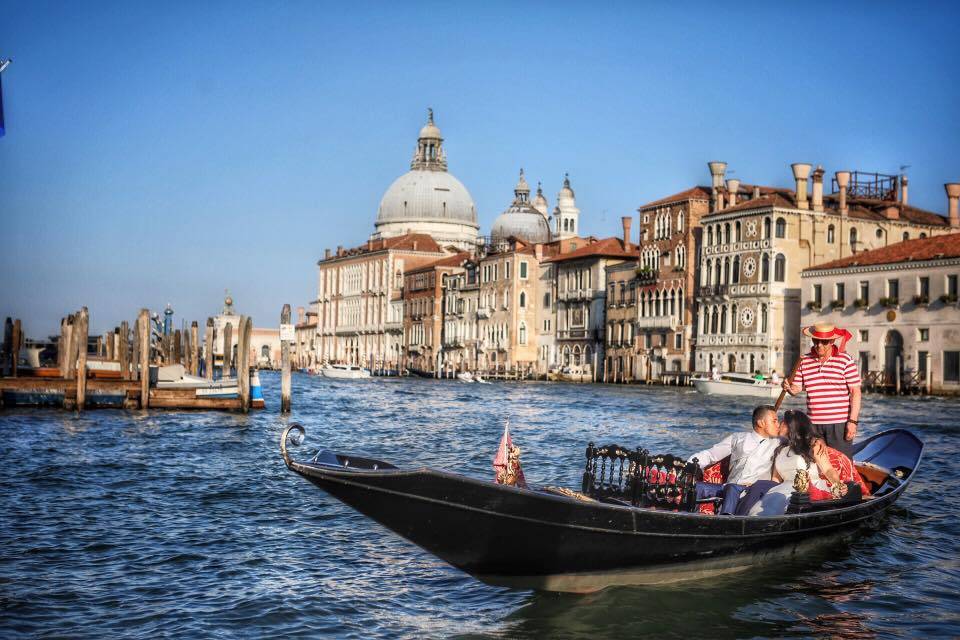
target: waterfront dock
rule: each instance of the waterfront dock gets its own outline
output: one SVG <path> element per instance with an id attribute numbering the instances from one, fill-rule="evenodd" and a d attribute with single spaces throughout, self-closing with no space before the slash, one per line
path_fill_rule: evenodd
<path id="1" fill-rule="evenodd" d="M 20 321 L 7 318 L 0 357 L 0 406 L 59 407 L 70 410 L 102 408 L 220 410 L 245 412 L 263 406 L 262 396 L 251 393 L 250 336 L 252 324 L 250 317 L 241 316 L 235 354 L 231 347 L 233 338 L 229 324 L 221 336 L 215 336 L 212 320 L 207 321 L 203 347 L 196 320 L 185 330 L 166 330 L 143 308 L 131 326 L 126 320 L 105 335 L 93 337 L 89 336 L 89 312 L 84 308 L 62 319 L 59 337 L 27 354 L 27 366 L 21 365 L 20 358 L 26 344 Z M 161 370 L 166 376 L 178 374 L 193 384 L 165 386 L 161 383 Z M 223 342 L 222 356 L 216 362 L 213 345 L 218 338 Z M 240 375 L 224 379 L 223 372 L 235 372 Z"/>

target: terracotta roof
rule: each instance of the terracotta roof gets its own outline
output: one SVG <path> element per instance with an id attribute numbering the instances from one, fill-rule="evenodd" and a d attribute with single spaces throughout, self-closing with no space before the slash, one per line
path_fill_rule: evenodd
<path id="1" fill-rule="evenodd" d="M 628 243 L 625 247 L 622 238 L 610 237 L 590 243 L 570 252 L 562 253 L 543 262 L 559 262 L 589 257 L 613 257 L 630 259 L 639 257 L 639 246 L 633 243 Z"/>
<path id="2" fill-rule="evenodd" d="M 442 249 L 430 235 L 419 233 L 411 233 L 398 236 L 370 241 L 360 246 L 344 250 L 339 256 L 335 254 L 331 255 L 329 260 L 347 257 L 391 249 L 396 250 L 417 251 L 439 253 Z M 322 258 L 317 264 L 324 262 L 328 258 Z"/>
<path id="3" fill-rule="evenodd" d="M 857 198 L 848 198 L 848 216 L 855 219 L 876 220 L 888 219 L 885 211 L 891 207 L 897 208 L 899 219 L 910 223 L 934 226 L 949 226 L 948 219 L 936 213 L 888 200 Z M 761 198 L 740 201 L 737 205 L 703 216 L 704 221 L 714 216 L 766 207 L 796 208 L 796 196 L 793 190 L 781 188 L 761 187 Z M 839 216 L 839 194 L 826 194 L 824 198 L 824 213 Z"/>
<path id="4" fill-rule="evenodd" d="M 441 267 L 459 267 L 466 261 L 471 259 L 471 254 L 467 252 L 461 252 L 438 260 L 417 268 L 408 270 L 404 272 L 406 274 L 432 270 Z"/>
<path id="5" fill-rule="evenodd" d="M 695 186 L 684 191 L 641 205 L 639 210 L 659 205 L 692 199 L 703 199 L 710 200 L 712 193 L 711 187 L 701 186 Z"/>
<path id="6" fill-rule="evenodd" d="M 856 266 L 865 266 L 898 263 L 915 262 L 946 258 L 960 258 L 960 233 L 954 233 L 945 235 L 903 241 L 882 248 L 864 252 L 808 268 L 803 272 Z"/>

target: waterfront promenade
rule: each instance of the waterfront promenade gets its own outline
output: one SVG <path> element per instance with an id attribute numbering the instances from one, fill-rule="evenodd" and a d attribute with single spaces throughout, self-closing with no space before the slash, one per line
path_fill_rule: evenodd
<path id="1" fill-rule="evenodd" d="M 619 588 L 585 596 L 545 594 L 489 587 L 455 570 L 327 496 L 285 469 L 276 447 L 286 420 L 273 411 L 248 414 L 107 410 L 76 415 L 56 410 L 6 410 L 1 414 L 0 549 L 0 637 L 9 638 L 55 635 L 78 638 L 171 636 L 196 638 L 267 637 L 590 637 L 709 635 L 713 637 L 790 637 L 824 635 L 875 637 L 958 636 L 955 596 L 960 587 L 958 530 L 955 426 L 943 420 L 960 412 L 958 399 L 870 396 L 865 399 L 860 429 L 866 436 L 891 427 L 908 427 L 928 445 L 920 472 L 880 530 L 824 549 L 789 566 L 704 584 L 667 588 Z M 491 461 L 507 417 L 529 482 L 578 487 L 586 442 L 614 442 L 689 453 L 747 425 L 751 401 L 706 399 L 688 388 L 530 383 L 473 385 L 416 378 L 338 382 L 295 375 L 291 420 L 305 424 L 308 436 L 297 456 L 320 447 L 358 451 L 405 466 L 426 464 L 481 478 L 492 478 Z M 279 406 L 279 375 L 262 374 L 267 406 Z"/>

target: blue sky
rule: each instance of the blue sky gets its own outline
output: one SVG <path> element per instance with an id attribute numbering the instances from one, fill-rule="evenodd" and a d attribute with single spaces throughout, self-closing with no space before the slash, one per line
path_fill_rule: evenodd
<path id="1" fill-rule="evenodd" d="M 520 166 L 533 184 L 541 179 L 552 207 L 565 170 L 571 173 L 585 234 L 617 234 L 620 216 L 634 213 L 640 204 L 708 180 L 707 160 L 724 160 L 742 181 L 790 186 L 790 162 L 894 173 L 909 164 L 912 204 L 945 213 L 944 182 L 960 180 L 960 101 L 957 3 L 748 4 L 685 3 L 442 3 L 0 2 L 0 57 L 15 59 L 3 76 L 7 136 L 0 138 L 0 315 L 21 317 L 31 338 L 54 330 L 63 314 L 87 304 L 94 332 L 134 318 L 137 308 L 173 305 L 178 318 L 201 320 L 218 311 L 225 287 L 259 327 L 277 323 L 282 303 L 303 304 L 315 297 L 316 261 L 327 247 L 359 245 L 370 235 L 382 192 L 407 168 L 427 106 L 432 106 L 445 138 L 450 170 L 468 187 L 478 208 L 483 233 L 509 203 Z"/>

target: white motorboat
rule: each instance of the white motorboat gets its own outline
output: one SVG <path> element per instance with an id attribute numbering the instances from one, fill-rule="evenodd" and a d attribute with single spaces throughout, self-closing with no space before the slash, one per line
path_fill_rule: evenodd
<path id="1" fill-rule="evenodd" d="M 745 396 L 775 399 L 779 396 L 782 386 L 770 384 L 766 381 L 758 381 L 751 374 L 727 372 L 720 375 L 718 379 L 706 377 L 696 377 L 692 378 L 693 385 L 698 392 L 709 395 Z"/>
<path id="2" fill-rule="evenodd" d="M 478 374 L 474 376 L 474 380 L 476 383 L 485 384 L 491 384 L 491 382 L 483 378 Z"/>
<path id="3" fill-rule="evenodd" d="M 319 375 L 327 378 L 338 379 L 359 379 L 370 378 L 371 374 L 369 370 L 356 365 L 336 364 L 325 364 L 318 371 Z"/>
<path id="4" fill-rule="evenodd" d="M 477 382 L 472 373 L 467 371 L 457 374 L 457 379 L 462 382 L 466 383 L 470 383 Z"/>

